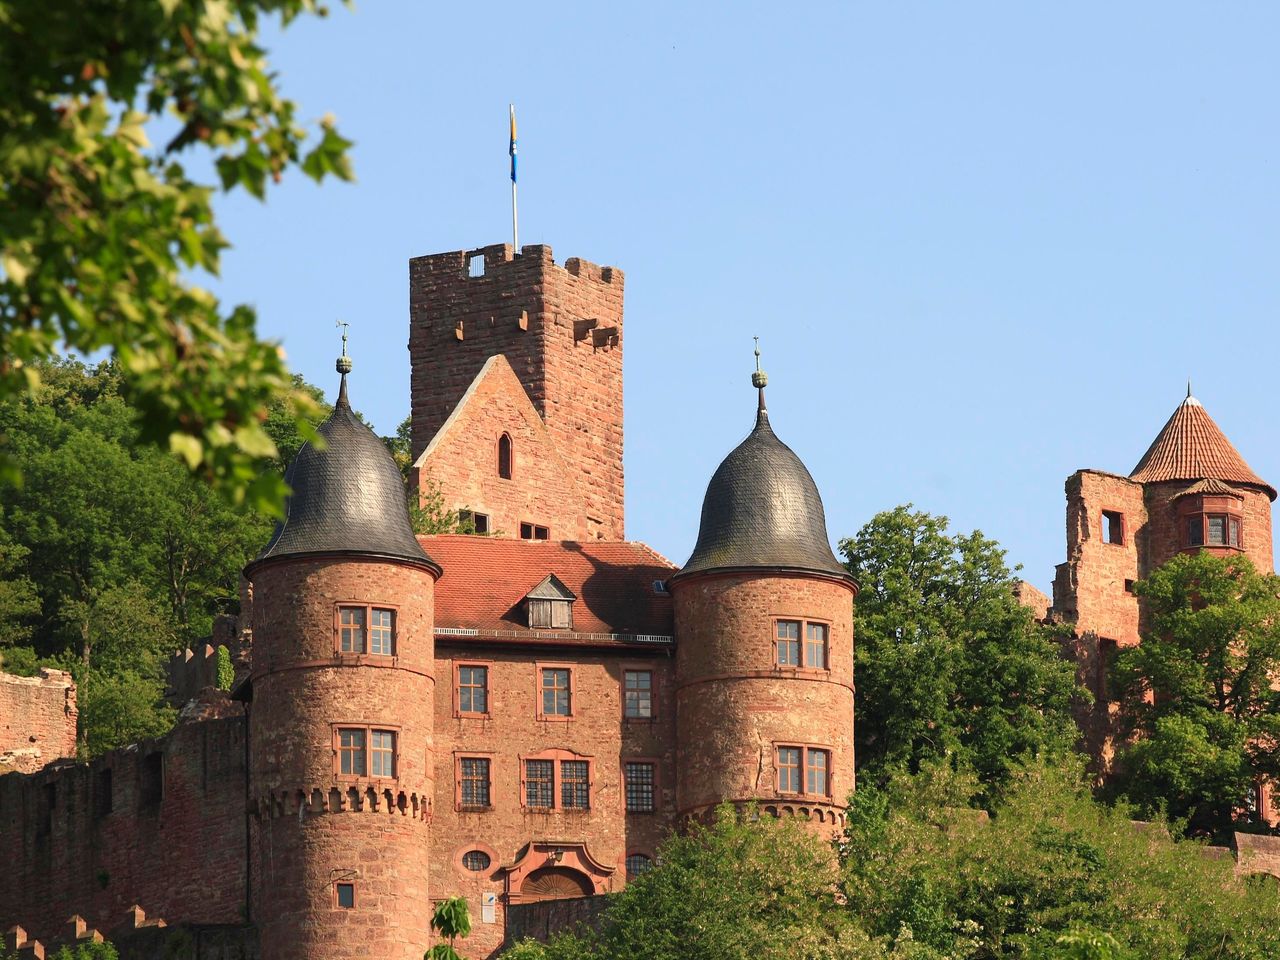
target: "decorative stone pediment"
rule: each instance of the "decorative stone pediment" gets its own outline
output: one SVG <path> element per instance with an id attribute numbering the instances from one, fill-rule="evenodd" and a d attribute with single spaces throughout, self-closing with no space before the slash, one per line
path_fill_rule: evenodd
<path id="1" fill-rule="evenodd" d="M 499 872 L 505 876 L 507 901 L 513 903 L 583 896 L 612 892 L 616 867 L 597 860 L 582 841 L 535 840 L 525 845 L 511 864 L 503 866 Z"/>

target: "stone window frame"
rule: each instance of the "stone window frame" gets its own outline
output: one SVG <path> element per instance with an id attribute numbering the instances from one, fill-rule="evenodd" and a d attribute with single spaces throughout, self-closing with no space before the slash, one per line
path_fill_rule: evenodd
<path id="1" fill-rule="evenodd" d="M 368 657 L 377 662 L 395 662 L 400 657 L 400 604 L 376 601 L 340 600 L 334 602 L 333 617 L 333 640 L 335 657 L 343 662 L 363 663 Z M 365 612 L 365 650 L 361 652 L 346 652 L 341 649 L 341 610 L 345 608 L 363 608 Z M 373 609 L 392 611 L 392 650 L 391 654 L 373 653 L 369 651 L 372 614 Z"/>
<path id="2" fill-rule="evenodd" d="M 549 526 L 531 521 L 519 520 L 517 524 L 518 539 L 527 542 L 549 542 L 551 539 Z M 526 538 L 523 534 L 523 527 L 530 527 L 530 536 Z M 541 537 L 537 536 L 537 531 L 543 531 L 546 535 Z"/>
<path id="3" fill-rule="evenodd" d="M 475 881 L 485 881 L 502 869 L 501 865 L 502 861 L 497 850 L 483 841 L 474 840 L 463 843 L 454 849 L 451 860 L 454 868 L 463 878 Z M 487 854 L 490 859 L 490 867 L 481 871 L 473 871 L 466 867 L 463 862 L 464 855 L 474 851 L 478 851 Z"/>
<path id="4" fill-rule="evenodd" d="M 495 809 L 494 798 L 495 779 L 494 774 L 495 765 L 494 760 L 495 754 L 491 752 L 468 750 L 458 750 L 453 752 L 454 764 L 454 811 L 475 813 L 488 812 Z M 462 760 L 487 760 L 489 765 L 489 802 L 487 806 L 466 805 L 462 801 Z"/>
<path id="5" fill-rule="evenodd" d="M 819 617 L 787 614 L 779 614 L 771 618 L 771 635 L 772 669 L 776 672 L 794 674 L 831 675 L 831 642 L 833 621 Z M 795 665 L 780 663 L 778 657 L 778 624 L 784 622 L 799 623 L 798 644 L 798 655 L 799 663 Z M 823 667 L 807 666 L 805 654 L 806 634 L 808 624 L 815 624 L 824 626 L 826 630 L 825 663 Z"/>
<path id="6" fill-rule="evenodd" d="M 773 783 L 775 795 L 781 798 L 800 798 L 816 800 L 831 800 L 833 796 L 834 762 L 834 749 L 828 744 L 780 740 L 772 742 L 774 776 Z M 778 751 L 783 748 L 798 749 L 800 753 L 799 768 L 799 791 L 782 791 L 781 786 L 781 768 L 779 764 Z M 808 758 L 810 751 L 821 751 L 827 755 L 826 785 L 826 793 L 811 793 L 807 789 Z"/>
<path id="7" fill-rule="evenodd" d="M 457 719 L 487 720 L 492 718 L 492 682 L 494 661 L 478 659 L 453 660 L 451 697 L 452 716 Z M 461 667 L 482 667 L 486 669 L 485 703 L 487 708 L 484 712 L 462 711 L 460 705 L 460 671 Z"/>
<path id="8" fill-rule="evenodd" d="M 536 719 L 545 722 L 566 722 L 574 720 L 577 701 L 577 685 L 575 664 L 565 662 L 535 661 L 535 695 Z M 564 670 L 568 672 L 569 692 L 569 713 L 564 715 L 544 713 L 543 682 L 543 670 Z"/>
<path id="9" fill-rule="evenodd" d="M 657 672 L 653 664 L 631 663 L 624 662 L 621 666 L 618 680 L 620 697 L 620 703 L 622 719 L 626 723 L 653 724 L 659 717 L 657 690 Z M 650 716 L 631 716 L 626 713 L 627 701 L 627 692 L 626 679 L 628 673 L 648 673 L 650 677 Z"/>
<path id="10" fill-rule="evenodd" d="M 335 721 L 330 724 L 334 776 L 339 782 L 354 783 L 398 783 L 402 774 L 401 758 L 403 754 L 402 729 L 400 725 L 362 721 Z M 344 730 L 362 730 L 365 734 L 366 774 L 341 774 L 340 732 Z M 382 732 L 391 732 L 394 736 L 393 766 L 394 774 L 390 777 L 376 777 L 371 774 L 372 766 L 372 735 L 373 731 Z"/>
<path id="11" fill-rule="evenodd" d="M 1130 535 L 1126 513 L 1120 509 L 1104 505 L 1099 511 L 1099 540 L 1103 545 L 1123 547 L 1129 546 Z M 1119 540 L 1107 540 L 1110 515 L 1117 517 L 1119 522 Z"/>
<path id="12" fill-rule="evenodd" d="M 624 815 L 651 816 L 659 812 L 662 805 L 661 800 L 661 765 L 658 758 L 649 756 L 624 756 L 620 762 L 619 771 Z M 646 764 L 652 767 L 652 808 L 648 810 L 633 810 L 628 807 L 627 800 L 627 772 L 629 764 Z"/>
<path id="13" fill-rule="evenodd" d="M 521 811 L 528 813 L 561 813 L 577 815 L 586 815 L 593 812 L 597 789 L 597 767 L 595 755 L 584 755 L 566 748 L 550 748 L 535 753 L 519 754 L 519 795 Z M 578 761 L 587 763 L 588 802 L 586 807 L 564 807 L 562 801 L 562 763 L 566 761 Z M 526 770 L 527 761 L 550 761 L 552 765 L 552 805 L 548 807 L 533 807 L 528 804 Z"/>
<path id="14" fill-rule="evenodd" d="M 497 474 L 500 479 L 511 481 L 515 479 L 515 461 L 514 442 L 508 431 L 502 431 L 495 443 L 495 460 L 497 468 Z M 503 443 L 504 439 L 506 441 L 505 456 L 505 465 Z"/>

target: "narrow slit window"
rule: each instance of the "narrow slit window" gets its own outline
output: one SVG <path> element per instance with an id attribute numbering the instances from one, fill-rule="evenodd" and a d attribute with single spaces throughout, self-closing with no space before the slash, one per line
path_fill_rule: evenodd
<path id="1" fill-rule="evenodd" d="M 501 479 L 512 479 L 513 473 L 513 457 L 512 440 L 508 434 L 503 433 L 498 440 L 498 474 Z"/>

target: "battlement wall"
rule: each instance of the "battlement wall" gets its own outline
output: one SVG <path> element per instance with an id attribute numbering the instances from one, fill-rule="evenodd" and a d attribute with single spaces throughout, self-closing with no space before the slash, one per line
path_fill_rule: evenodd
<path id="1" fill-rule="evenodd" d="M 76 688 L 70 673 L 42 668 L 37 677 L 22 677 L 0 673 L 0 774 L 16 771 L 30 774 L 54 760 L 76 756 L 76 734 L 78 713 Z"/>
<path id="2" fill-rule="evenodd" d="M 79 915 L 91 927 L 110 931 L 135 903 L 171 923 L 238 924 L 245 923 L 247 856 L 246 773 L 246 724 L 243 716 L 181 725 L 163 739 L 146 741 L 109 753 L 89 763 L 61 762 L 32 775 L 13 773 L 0 777 L 0 848 L 6 852 L 7 868 L 0 872 L 0 931 L 20 924 L 32 940 L 57 941 L 69 915 Z"/>

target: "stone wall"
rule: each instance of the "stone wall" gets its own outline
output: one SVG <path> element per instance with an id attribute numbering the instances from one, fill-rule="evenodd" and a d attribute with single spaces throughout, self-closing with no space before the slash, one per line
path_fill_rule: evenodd
<path id="1" fill-rule="evenodd" d="M 489 357 L 504 355 L 530 398 L 573 477 L 573 487 L 559 492 L 575 515 L 584 518 L 589 538 L 622 539 L 624 535 L 622 348 L 623 272 L 572 258 L 561 267 L 555 264 L 549 246 L 525 246 L 516 257 L 509 245 L 496 245 L 473 251 L 454 251 L 410 260 L 410 354 L 412 377 L 412 451 L 415 462 L 448 418 Z M 470 263 L 475 258 L 483 262 L 483 275 L 471 276 Z"/>
<path id="2" fill-rule="evenodd" d="M 30 774 L 57 759 L 74 757 L 76 753 L 77 705 L 76 689 L 69 673 L 42 668 L 36 677 L 22 677 L 0 673 L 0 775 L 14 770 Z"/>
<path id="3" fill-rule="evenodd" d="M 32 775 L 13 773 L 0 778 L 0 842 L 11 868 L 0 871 L 0 930 L 21 924 L 33 939 L 57 939 L 71 913 L 83 916 L 88 924 L 109 931 L 133 904 L 173 922 L 236 924 L 244 922 L 246 906 L 247 840 L 244 718 L 238 717 L 181 725 L 164 739 L 147 741 L 109 753 L 89 763 L 61 763 Z"/>
<path id="4" fill-rule="evenodd" d="M 702 575 L 672 579 L 677 628 L 678 808 L 682 815 L 701 815 L 722 802 L 760 801 L 765 808 L 796 815 L 834 831 L 843 822 L 845 805 L 854 785 L 854 726 L 852 584 L 835 578 L 763 572 Z M 831 752 L 830 796 L 787 794 L 778 790 L 775 751 L 779 745 L 811 746 Z M 829 627 L 827 669 L 778 667 L 775 654 L 775 623 L 779 619 L 825 622 Z"/>
<path id="5" fill-rule="evenodd" d="M 548 858 L 539 843 L 560 841 L 565 859 L 603 892 L 620 890 L 625 884 L 625 857 L 632 852 L 654 857 L 658 844 L 675 823 L 675 688 L 670 650 L 616 644 L 610 649 L 552 647 L 542 654 L 526 646 L 514 651 L 496 644 L 438 639 L 436 668 L 439 694 L 436 701 L 437 789 L 433 811 L 430 889 L 433 897 L 466 896 L 474 928 L 467 942 L 467 956 L 491 956 L 501 944 L 510 899 L 520 902 L 522 878 Z M 526 808 L 522 786 L 522 759 L 549 750 L 562 751 L 562 759 L 587 759 L 591 770 L 590 809 L 583 811 L 557 808 L 547 811 Z M 485 664 L 489 669 L 489 717 L 461 717 L 452 698 L 458 663 Z M 573 714 L 569 719 L 538 719 L 539 666 L 566 665 L 571 671 Z M 463 755 L 490 758 L 491 808 L 483 811 L 461 810 L 458 803 L 457 768 Z M 657 765 L 656 810 L 652 813 L 626 813 L 622 765 L 628 760 L 651 760 Z M 629 668 L 654 671 L 653 716 L 649 719 L 623 719 L 623 671 Z M 491 857 L 490 868 L 479 872 L 465 869 L 461 857 L 470 850 L 481 850 Z M 493 923 L 483 922 L 482 901 L 486 892 L 496 896 Z"/>
<path id="6" fill-rule="evenodd" d="M 598 928 L 611 899 L 610 895 L 597 895 L 588 897 L 561 899 L 514 905 L 509 909 L 507 927 L 507 938 L 502 947 L 508 947 L 524 939 L 533 939 L 544 943 L 557 934 L 580 928 Z"/>

